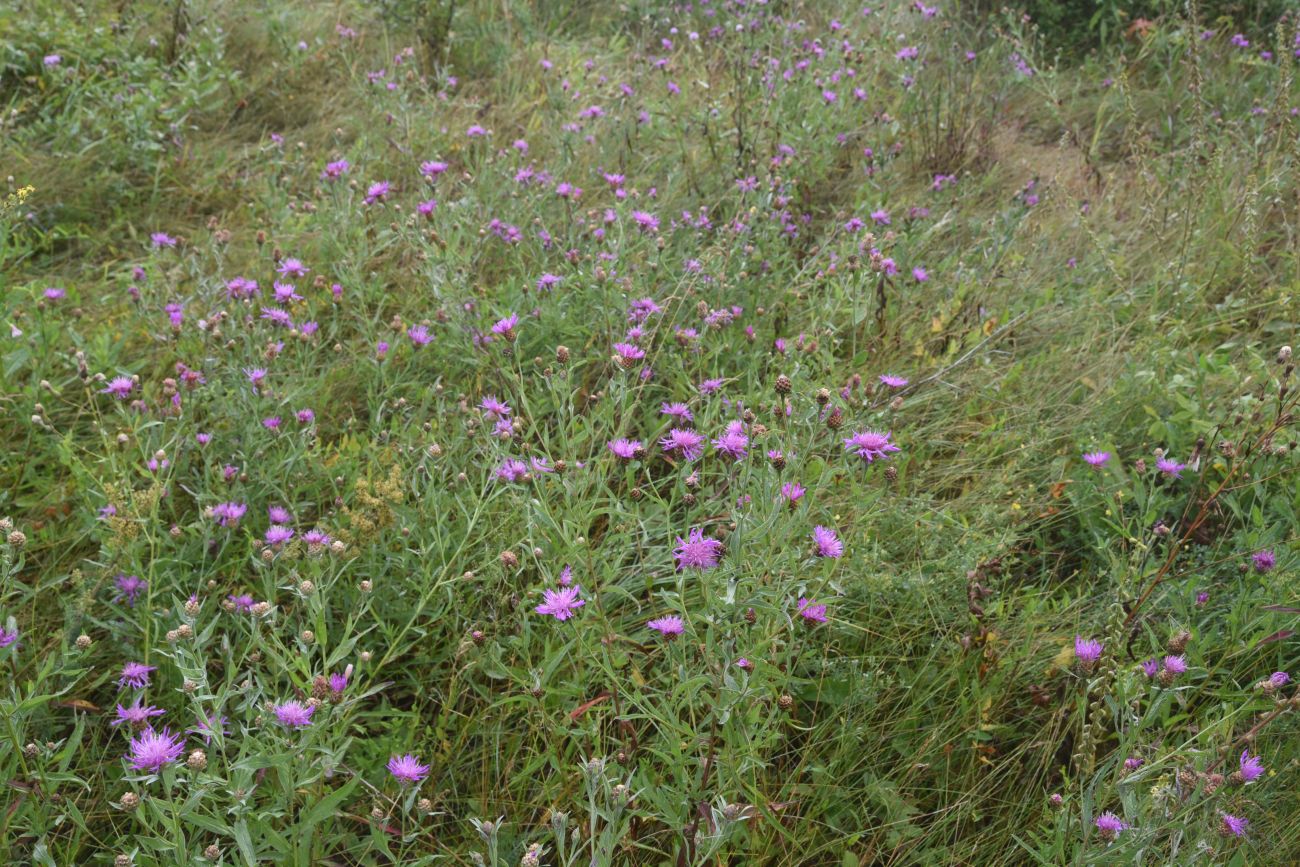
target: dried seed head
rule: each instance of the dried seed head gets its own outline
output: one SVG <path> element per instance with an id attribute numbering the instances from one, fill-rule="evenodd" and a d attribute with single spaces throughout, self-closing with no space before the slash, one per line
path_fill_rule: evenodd
<path id="1" fill-rule="evenodd" d="M 778 705 L 781 710 L 788 711 L 793 707 L 794 702 L 793 697 L 788 694 L 782 694 L 778 699 Z"/>
<path id="2" fill-rule="evenodd" d="M 205 752 L 201 749 L 195 749 L 189 753 L 186 764 L 189 768 L 200 771 L 205 770 L 207 766 L 207 760 Z"/>
<path id="3" fill-rule="evenodd" d="M 503 566 L 509 569 L 517 568 L 519 561 L 517 556 L 513 551 L 505 550 L 500 553 L 499 558 Z"/>
<path id="4" fill-rule="evenodd" d="M 83 634 L 78 636 L 75 642 L 76 647 L 80 650 L 86 650 L 90 648 L 92 644 L 92 639 L 87 635 Z"/>
<path id="5" fill-rule="evenodd" d="M 221 848 L 216 844 L 211 844 L 203 850 L 204 857 L 212 861 L 218 861 L 221 857 Z"/>
<path id="6" fill-rule="evenodd" d="M 1170 653 L 1175 654 L 1180 654 L 1185 651 L 1192 637 L 1191 633 L 1185 630 L 1181 630 L 1170 637 L 1167 643 L 1167 647 Z"/>
<path id="7" fill-rule="evenodd" d="M 126 792 L 121 797 L 119 801 L 119 806 L 124 810 L 130 811 L 135 809 L 139 806 L 140 800 L 139 796 L 133 792 Z"/>

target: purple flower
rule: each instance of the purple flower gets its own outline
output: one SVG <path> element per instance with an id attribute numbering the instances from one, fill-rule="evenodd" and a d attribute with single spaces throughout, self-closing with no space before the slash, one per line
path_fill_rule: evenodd
<path id="1" fill-rule="evenodd" d="M 217 520 L 219 526 L 225 527 L 236 526 L 247 510 L 246 504 L 234 502 L 225 502 L 213 506 L 210 511 L 211 516 Z"/>
<path id="2" fill-rule="evenodd" d="M 818 525 L 814 527 L 813 536 L 817 556 L 825 558 L 840 558 L 843 553 L 843 545 L 833 529 Z"/>
<path id="3" fill-rule="evenodd" d="M 516 336 L 516 328 L 519 322 L 519 318 L 517 314 L 512 314 L 509 316 L 499 320 L 493 325 L 491 329 L 492 333 L 500 335 L 512 342 Z"/>
<path id="4" fill-rule="evenodd" d="M 9 630 L 0 626 L 0 649 L 14 645 L 17 641 L 19 637 L 18 629 Z"/>
<path id="5" fill-rule="evenodd" d="M 1087 664 L 1095 663 L 1101 656 L 1103 649 L 1103 644 L 1098 641 L 1090 639 L 1085 639 L 1081 636 L 1076 635 L 1074 647 L 1076 658 L 1081 662 Z"/>
<path id="6" fill-rule="evenodd" d="M 724 550 L 723 542 L 714 539 L 704 537 L 702 529 L 696 528 L 689 531 L 687 540 L 677 536 L 678 547 L 674 551 L 674 555 L 677 560 L 677 571 L 688 569 L 706 570 L 716 567 Z"/>
<path id="7" fill-rule="evenodd" d="M 803 486 L 796 482 L 788 482 L 783 484 L 780 493 L 792 509 L 796 506 L 798 501 L 805 495 L 806 490 Z"/>
<path id="8" fill-rule="evenodd" d="M 177 238 L 171 236 L 164 232 L 156 232 L 151 234 L 150 238 L 152 245 L 156 248 L 172 248 L 176 246 L 178 242 Z"/>
<path id="9" fill-rule="evenodd" d="M 315 705 L 305 704 L 295 700 L 274 706 L 273 710 L 278 721 L 287 728 L 294 729 L 301 729 L 311 724 L 311 719 L 316 709 Z"/>
<path id="10" fill-rule="evenodd" d="M 1276 558 L 1274 552 L 1268 549 L 1264 549 L 1254 553 L 1251 558 L 1253 566 L 1258 573 L 1265 573 L 1273 569 L 1276 564 Z"/>
<path id="11" fill-rule="evenodd" d="M 227 599 L 233 606 L 236 611 L 244 613 L 251 613 L 256 603 L 253 597 L 248 594 L 242 594 L 238 595 L 228 595 Z"/>
<path id="12" fill-rule="evenodd" d="M 1286 672 L 1275 672 L 1269 677 L 1267 682 L 1274 688 L 1280 688 L 1290 682 L 1291 678 Z"/>
<path id="13" fill-rule="evenodd" d="M 286 258 L 276 272 L 282 275 L 298 277 L 304 277 L 310 271 L 298 258 Z"/>
<path id="14" fill-rule="evenodd" d="M 427 776 L 431 766 L 420 764 L 418 757 L 409 753 L 401 757 L 395 756 L 391 757 L 387 765 L 389 772 L 402 784 L 414 784 L 418 783 Z"/>
<path id="15" fill-rule="evenodd" d="M 631 460 L 636 459 L 644 453 L 644 446 L 639 440 L 618 439 L 607 442 L 607 446 L 612 453 L 617 457 L 623 460 Z"/>
<path id="16" fill-rule="evenodd" d="M 1180 463 L 1173 459 L 1162 457 L 1157 460 L 1156 464 L 1157 470 L 1165 475 L 1176 479 L 1181 478 L 1181 472 L 1187 465 L 1183 463 Z"/>
<path id="17" fill-rule="evenodd" d="M 633 366 L 633 362 L 644 358 L 646 354 L 644 350 L 633 344 L 619 342 L 612 345 L 618 357 L 618 361 L 625 367 L 629 367 Z"/>
<path id="18" fill-rule="evenodd" d="M 731 421 L 722 435 L 712 440 L 715 450 L 730 457 L 737 462 L 746 457 L 749 439 L 744 430 L 744 423 L 738 420 Z"/>
<path id="19" fill-rule="evenodd" d="M 688 428 L 673 428 L 668 433 L 659 443 L 665 453 L 679 452 L 681 457 L 687 461 L 697 460 L 703 453 L 704 436 Z"/>
<path id="20" fill-rule="evenodd" d="M 498 479 L 508 482 L 516 482 L 521 480 L 528 474 L 528 465 L 517 459 L 507 459 L 496 469 L 496 475 Z"/>
<path id="21" fill-rule="evenodd" d="M 684 623 L 681 617 L 674 615 L 669 615 L 659 618 L 653 619 L 647 622 L 646 626 L 651 629 L 660 632 L 664 638 L 671 639 L 683 633 L 684 629 Z"/>
<path id="22" fill-rule="evenodd" d="M 483 412 L 484 416 L 489 420 L 506 417 L 510 415 L 512 411 L 511 407 L 498 399 L 492 395 L 486 395 L 480 403 L 480 408 Z"/>
<path id="23" fill-rule="evenodd" d="M 131 740 L 127 757 L 133 769 L 158 773 L 163 766 L 175 762 L 180 756 L 184 748 L 182 736 L 172 734 L 169 728 L 164 727 L 160 732 L 149 727 Z"/>
<path id="24" fill-rule="evenodd" d="M 1162 670 L 1170 675 L 1179 675 L 1187 672 L 1187 666 L 1184 657 L 1180 655 L 1168 655 L 1163 658 Z"/>
<path id="25" fill-rule="evenodd" d="M 1150 658 L 1141 663 L 1141 667 L 1145 675 L 1149 678 L 1155 677 L 1159 673 L 1160 667 L 1160 661 L 1154 658 Z"/>
<path id="26" fill-rule="evenodd" d="M 209 715 L 196 715 L 196 726 L 187 730 L 186 734 L 194 734 L 203 738 L 205 745 L 210 744 L 213 736 L 219 734 L 227 737 L 230 733 L 226 727 L 228 722 L 227 718 L 215 714 Z"/>
<path id="27" fill-rule="evenodd" d="M 685 421 L 693 421 L 693 415 L 687 404 L 679 402 L 670 403 L 665 401 L 661 406 L 661 414 Z"/>
<path id="28" fill-rule="evenodd" d="M 321 179 L 328 180 L 335 180 L 347 173 L 350 169 L 350 163 L 345 158 L 337 161 L 329 162 L 320 175 Z"/>
<path id="29" fill-rule="evenodd" d="M 1239 772 L 1243 782 L 1252 782 L 1264 774 L 1265 769 L 1259 756 L 1250 756 L 1248 749 L 1241 754 L 1239 761 Z"/>
<path id="30" fill-rule="evenodd" d="M 543 591 L 544 601 L 534 609 L 538 614 L 554 616 L 558 620 L 563 621 L 574 615 L 574 609 L 584 606 L 586 601 L 580 598 L 580 584 L 571 586 L 564 586 L 557 590 L 547 589 Z"/>
<path id="31" fill-rule="evenodd" d="M 140 593 L 148 588 L 148 582 L 134 575 L 119 574 L 115 579 L 115 585 L 119 592 L 115 600 L 125 599 L 129 607 L 134 607 Z"/>
<path id="32" fill-rule="evenodd" d="M 364 200 L 366 205 L 370 205 L 379 202 L 385 201 L 390 191 L 390 184 L 386 181 L 379 181 L 369 186 Z"/>
<path id="33" fill-rule="evenodd" d="M 164 710 L 151 706 L 143 706 L 138 698 L 131 707 L 124 707 L 120 704 L 116 705 L 117 718 L 110 723 L 112 727 L 128 722 L 134 728 L 144 727 L 150 717 L 158 716 L 163 714 Z"/>
<path id="34" fill-rule="evenodd" d="M 110 380 L 105 388 L 99 393 L 109 394 L 119 400 L 123 400 L 129 397 L 135 388 L 135 382 L 131 377 L 121 376 L 117 376 Z"/>
<path id="35" fill-rule="evenodd" d="M 879 375 L 879 381 L 886 386 L 893 389 L 897 389 L 902 388 L 908 385 L 909 380 L 903 377 L 886 374 Z"/>
<path id="36" fill-rule="evenodd" d="M 648 234 L 654 234 L 658 232 L 660 225 L 659 219 L 655 216 L 647 212 L 638 210 L 634 210 L 631 215 L 633 220 L 642 232 Z"/>
<path id="37" fill-rule="evenodd" d="M 890 441 L 891 433 L 883 433 L 867 430 L 855 433 L 844 441 L 847 451 L 854 452 L 861 457 L 868 463 L 878 459 L 887 459 L 888 453 L 901 451 Z"/>
<path id="38" fill-rule="evenodd" d="M 1111 456 L 1110 452 L 1101 451 L 1097 452 L 1092 452 L 1083 454 L 1083 460 L 1088 464 L 1095 467 L 1102 466 L 1110 460 Z"/>
<path id="39" fill-rule="evenodd" d="M 137 689 L 146 688 L 150 682 L 150 673 L 158 669 L 154 666 L 149 666 L 142 663 L 130 661 L 124 664 L 121 674 L 117 682 L 120 687 L 124 688 L 129 687 Z"/>
<path id="40" fill-rule="evenodd" d="M 1222 818 L 1222 827 L 1223 833 L 1237 837 L 1241 837 L 1245 835 L 1249 820 L 1245 818 L 1234 816 L 1225 812 L 1221 814 Z"/>
<path id="41" fill-rule="evenodd" d="M 1113 841 L 1118 837 L 1119 833 L 1132 827 L 1111 812 L 1107 811 L 1098 816 L 1095 820 L 1095 824 L 1103 838 L 1108 841 Z"/>
<path id="42" fill-rule="evenodd" d="M 719 390 L 723 384 L 724 380 L 717 378 L 705 379 L 699 384 L 698 389 L 702 395 L 707 395 L 712 394 Z"/>
<path id="43" fill-rule="evenodd" d="M 408 328 L 407 335 L 415 346 L 424 346 L 432 342 L 433 338 L 428 328 L 422 325 L 416 325 Z"/>
<path id="44" fill-rule="evenodd" d="M 289 541 L 294 535 L 293 529 L 282 525 L 272 525 L 267 530 L 264 538 L 267 545 L 273 547 L 277 547 Z"/>
<path id="45" fill-rule="evenodd" d="M 826 615 L 827 607 L 825 604 L 814 604 L 812 600 L 801 596 L 798 602 L 798 614 L 808 621 L 818 623 L 825 623 L 828 619 Z"/>
<path id="46" fill-rule="evenodd" d="M 352 666 L 350 665 L 341 673 L 332 673 L 329 678 L 329 683 L 331 691 L 337 694 L 342 694 L 346 689 L 349 683 L 349 677 L 352 671 Z"/>

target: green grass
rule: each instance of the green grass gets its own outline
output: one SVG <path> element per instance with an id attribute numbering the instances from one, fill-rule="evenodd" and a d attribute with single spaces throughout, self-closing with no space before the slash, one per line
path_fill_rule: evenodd
<path id="1" fill-rule="evenodd" d="M 844 3 L 705 4 L 689 11 L 662 2 L 86 3 L 35 1 L 0 8 L 0 150 L 13 193 L 0 216 L 0 515 L 8 515 L 0 565 L 0 626 L 19 640 L 0 650 L 0 850 L 6 863 L 253 864 L 1260 864 L 1300 860 L 1293 688 L 1259 687 L 1276 670 L 1297 674 L 1295 377 L 1278 350 L 1296 339 L 1298 87 L 1288 29 L 1268 59 L 1174 16 L 1146 36 L 1059 68 L 1024 21 Z M 109 723 L 138 696 L 179 733 L 201 714 L 227 717 L 226 731 L 150 775 L 125 763 L 132 731 Z M 750 440 L 747 459 L 664 457 L 662 402 L 686 401 L 707 440 L 740 419 Z M 673 549 L 694 528 L 725 546 L 717 569 L 677 571 Z M 564 622 L 534 612 L 567 564 L 587 603 Z M 280 262 L 303 261 L 288 329 L 266 319 Z M 862 429 L 889 431 L 901 451 L 868 465 L 842 443 Z M 1187 672 L 1162 683 L 1139 668 L 1183 641 Z M 431 768 L 419 787 L 399 787 L 384 763 L 410 752 Z M 301 731 L 279 726 L 271 706 L 314 697 L 320 705 Z M 512 407 L 513 431 L 500 437 L 478 405 L 491 394 Z M 117 686 L 126 661 L 156 665 L 147 691 Z M 835 528 L 845 556 L 813 557 L 813 526 Z M 1268 771 L 1246 786 L 1227 779 L 1246 748 Z M 293 542 L 266 543 L 272 506 L 289 510 Z M 1106 645 L 1091 671 L 1072 659 L 1076 634 Z M 682 638 L 665 642 L 645 622 L 674 613 L 686 622 Z M 645 297 L 662 307 L 629 339 L 629 305 Z M 621 437 L 644 442 L 644 458 L 620 462 L 605 444 Z M 1133 826 L 1109 843 L 1093 823 L 1106 810 Z M 545 461 L 513 483 L 497 477 L 506 459 Z M 1157 450 L 1189 465 L 1177 480 L 1156 471 Z M 132 606 L 115 586 L 122 574 L 148 582 Z M 646 350 L 627 369 L 610 358 L 620 341 Z M 511 338 L 480 339 L 510 313 L 521 317 Z M 243 519 L 221 527 L 212 507 L 246 503 Z M 801 597 L 827 605 L 826 624 L 799 616 Z M 1223 812 L 1250 819 L 1242 838 L 1221 833 Z M 226 291 L 237 276 L 261 284 L 254 301 Z M 103 391 L 116 376 L 137 377 L 125 401 Z M 421 177 L 423 160 L 449 163 L 435 183 Z M 347 689 L 333 695 L 326 679 L 352 667 Z M 638 230 L 633 210 L 658 217 L 657 233 Z M 362 202 L 376 181 L 392 183 L 385 201 Z M 792 481 L 808 490 L 793 508 L 780 493 Z M 1098 470 L 1080 456 L 1100 449 L 1115 456 Z M 330 182 L 321 170 L 343 158 L 350 172 Z M 417 348 L 407 333 L 423 323 L 433 340 Z"/>

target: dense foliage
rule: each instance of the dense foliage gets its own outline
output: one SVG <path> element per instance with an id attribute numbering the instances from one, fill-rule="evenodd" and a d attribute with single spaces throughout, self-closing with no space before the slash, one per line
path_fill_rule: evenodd
<path id="1" fill-rule="evenodd" d="M 1297 620 L 1296 333 L 1300 103 L 1294 21 L 1236 30 L 1171 9 L 1115 47 L 1058 67 L 1031 18 L 901 2 L 481 0 L 428 3 L 17 0 L 0 7 L 0 147 L 10 179 L 0 216 L 0 666 L 0 851 L 11 864 L 1256 864 L 1300 861 Z"/>

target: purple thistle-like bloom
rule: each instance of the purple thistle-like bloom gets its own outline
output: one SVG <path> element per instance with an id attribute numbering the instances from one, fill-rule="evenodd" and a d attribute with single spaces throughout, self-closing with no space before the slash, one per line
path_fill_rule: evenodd
<path id="1" fill-rule="evenodd" d="M 268 506 L 268 517 L 271 523 L 276 524 L 289 524 L 292 520 L 292 515 L 285 507 L 277 505 Z"/>
<path id="2" fill-rule="evenodd" d="M 736 420 L 729 423 L 724 433 L 720 436 L 712 440 L 712 445 L 717 451 L 730 457 L 737 462 L 746 457 L 749 441 L 748 437 L 744 430 L 743 422 Z"/>
<path id="3" fill-rule="evenodd" d="M 612 345 L 619 358 L 619 361 L 630 365 L 630 363 L 644 358 L 646 354 L 644 350 L 633 344 L 619 342 Z"/>
<path id="4" fill-rule="evenodd" d="M 178 239 L 163 232 L 156 232 L 151 234 L 150 239 L 152 244 L 156 249 L 165 248 L 171 248 L 177 245 Z"/>
<path id="5" fill-rule="evenodd" d="M 418 783 L 427 776 L 431 766 L 420 764 L 418 757 L 409 753 L 400 757 L 392 755 L 386 767 L 389 771 L 401 784 L 414 784 Z"/>
<path id="6" fill-rule="evenodd" d="M 1158 471 L 1165 475 L 1176 479 L 1181 478 L 1181 471 L 1186 467 L 1186 463 L 1180 463 L 1173 459 L 1163 457 L 1157 460 L 1156 465 Z"/>
<path id="7" fill-rule="evenodd" d="M 321 179 L 328 180 L 333 180 L 338 178 L 347 173 L 351 167 L 349 161 L 345 159 L 340 160 L 327 163 L 325 168 L 320 175 Z"/>
<path id="8" fill-rule="evenodd" d="M 623 460 L 632 460 L 637 458 L 644 450 L 643 444 L 639 440 L 618 439 L 607 442 L 607 446 L 612 453 L 617 457 Z"/>
<path id="9" fill-rule="evenodd" d="M 698 389 L 701 394 L 706 395 L 712 394 L 718 391 L 724 383 L 724 380 L 720 378 L 711 378 L 699 382 Z"/>
<path id="10" fill-rule="evenodd" d="M 511 314 L 511 315 L 497 321 L 491 328 L 492 333 L 503 336 L 509 340 L 513 340 L 515 335 L 515 330 L 519 322 L 519 318 L 517 314 Z"/>
<path id="11" fill-rule="evenodd" d="M 415 346 L 425 346 L 432 342 L 433 337 L 428 328 L 422 325 L 415 325 L 408 328 L 407 333 L 408 337 Z"/>
<path id="12" fill-rule="evenodd" d="M 642 232 L 649 234 L 654 234 L 658 232 L 660 225 L 659 218 L 645 211 L 635 210 L 630 215 Z"/>
<path id="13" fill-rule="evenodd" d="M 1250 821 L 1246 818 L 1234 816 L 1225 812 L 1221 814 L 1222 818 L 1222 828 L 1224 833 L 1238 837 L 1244 836 Z"/>
<path id="14" fill-rule="evenodd" d="M 343 673 L 332 673 L 329 678 L 329 683 L 331 691 L 338 694 L 344 693 L 349 683 L 349 677 L 353 667 L 350 664 Z"/>
<path id="15" fill-rule="evenodd" d="M 290 701 L 274 706 L 273 710 L 279 722 L 287 728 L 300 729 L 310 725 L 312 717 L 316 709 L 315 705 L 306 704 L 296 701 Z"/>
<path id="16" fill-rule="evenodd" d="M 682 634 L 684 630 L 684 623 L 681 617 L 674 615 L 669 615 L 659 618 L 653 619 L 647 622 L 647 627 L 653 630 L 660 632 L 663 637 L 670 639 Z"/>
<path id="17" fill-rule="evenodd" d="M 665 453 L 680 452 L 680 456 L 687 461 L 697 460 L 703 453 L 704 436 L 688 428 L 673 428 L 668 433 L 659 443 Z"/>
<path id="18" fill-rule="evenodd" d="M 787 502 L 790 507 L 794 508 L 799 500 L 805 495 L 806 490 L 803 486 L 796 482 L 789 482 L 782 485 L 781 491 L 781 495 Z"/>
<path id="19" fill-rule="evenodd" d="M 1076 658 L 1082 662 L 1087 663 L 1095 663 L 1100 657 L 1103 650 L 1103 644 L 1098 641 L 1090 639 L 1085 639 L 1081 636 L 1076 635 L 1074 648 Z"/>
<path id="20" fill-rule="evenodd" d="M 119 592 L 115 599 L 118 600 L 125 599 L 129 607 L 133 608 L 141 592 L 147 589 L 149 582 L 134 575 L 119 574 L 115 579 L 115 585 Z"/>
<path id="21" fill-rule="evenodd" d="M 1253 781 L 1261 776 L 1266 772 L 1259 756 L 1251 756 L 1248 750 L 1244 750 L 1239 759 L 1239 772 L 1243 782 L 1249 782 Z"/>
<path id="22" fill-rule="evenodd" d="M 136 770 L 158 773 L 164 765 L 175 762 L 180 756 L 184 749 L 183 737 L 174 734 L 165 726 L 160 732 L 150 727 L 131 739 L 128 756 L 131 767 Z"/>
<path id="23" fill-rule="evenodd" d="M 162 715 L 164 711 L 156 707 L 142 705 L 138 698 L 131 707 L 124 707 L 120 704 L 116 705 L 117 718 L 111 722 L 109 726 L 116 726 L 127 722 L 134 727 L 142 727 L 150 717 Z"/>
<path id="24" fill-rule="evenodd" d="M 808 621 L 818 623 L 825 623 L 828 619 L 826 615 L 827 607 L 825 604 L 814 604 L 812 600 L 805 597 L 801 597 L 798 602 L 798 614 Z"/>
<path id="25" fill-rule="evenodd" d="M 707 570 L 717 566 L 724 549 L 723 543 L 718 540 L 704 537 L 702 529 L 697 528 L 691 530 L 687 539 L 677 537 L 678 547 L 673 551 L 677 561 L 677 571 L 688 569 Z"/>
<path id="26" fill-rule="evenodd" d="M 869 463 L 879 459 L 887 459 L 889 453 L 900 451 L 899 447 L 890 442 L 891 433 L 884 433 L 868 430 L 857 432 L 844 440 L 846 450 L 855 453 Z"/>
<path id="27" fill-rule="evenodd" d="M 1286 685 L 1291 679 L 1288 673 L 1278 671 L 1280 672 L 1274 672 L 1268 679 L 1268 681 L 1275 689 Z"/>
<path id="28" fill-rule="evenodd" d="M 303 277 L 310 271 L 298 258 L 288 258 L 283 261 L 281 265 L 277 270 L 278 274 L 298 277 Z"/>
<path id="29" fill-rule="evenodd" d="M 1272 550 L 1264 549 L 1254 553 L 1251 559 L 1255 570 L 1260 573 L 1265 573 L 1273 569 L 1276 564 L 1276 557 Z"/>
<path id="30" fill-rule="evenodd" d="M 241 594 L 239 595 L 231 595 L 227 596 L 228 601 L 233 605 L 236 611 L 250 614 L 256 603 L 253 597 L 249 594 Z"/>
<path id="31" fill-rule="evenodd" d="M 1180 655 L 1168 655 L 1163 658 L 1162 669 L 1170 675 L 1179 675 L 1187 672 L 1187 666 L 1184 657 Z"/>
<path id="32" fill-rule="evenodd" d="M 16 628 L 12 631 L 0 626 L 0 649 L 6 648 L 15 644 L 19 638 L 19 634 Z"/>
<path id="33" fill-rule="evenodd" d="M 150 666 L 137 662 L 126 662 L 123 667 L 118 683 L 119 687 L 129 687 L 139 689 L 146 688 L 150 682 L 150 673 L 158 669 L 154 666 Z"/>
<path id="34" fill-rule="evenodd" d="M 110 380 L 105 388 L 99 393 L 109 394 L 119 400 L 127 399 L 131 394 L 135 387 L 135 383 L 132 378 L 124 376 L 117 376 Z"/>
<path id="35" fill-rule="evenodd" d="M 246 504 L 234 502 L 227 502 L 215 505 L 211 509 L 211 516 L 218 521 L 219 526 L 227 527 L 236 525 L 246 512 L 247 508 Z"/>
<path id="36" fill-rule="evenodd" d="M 1110 452 L 1100 451 L 1098 452 L 1092 452 L 1083 454 L 1083 460 L 1088 464 L 1092 466 L 1097 467 L 1104 465 L 1110 460 L 1111 456 Z"/>
<path id="37" fill-rule="evenodd" d="M 693 414 L 687 404 L 680 402 L 669 403 L 668 401 L 661 404 L 661 414 L 669 416 L 682 421 L 693 421 Z"/>
<path id="38" fill-rule="evenodd" d="M 554 616 L 557 620 L 564 621 L 574 615 L 574 609 L 585 606 L 585 600 L 580 599 L 580 585 L 563 586 L 557 590 L 547 589 L 543 591 L 544 601 L 535 608 L 537 614 Z"/>
<path id="39" fill-rule="evenodd" d="M 512 411 L 511 407 L 498 399 L 492 395 L 486 395 L 480 403 L 480 407 L 485 417 L 489 420 L 506 417 L 510 415 Z"/>
<path id="40" fill-rule="evenodd" d="M 528 465 L 517 459 L 507 459 L 496 469 L 496 475 L 500 480 L 508 482 L 516 482 L 521 480 L 528 474 Z"/>
<path id="41" fill-rule="evenodd" d="M 1141 663 L 1141 667 L 1144 674 L 1149 678 L 1155 677 L 1159 673 L 1160 667 L 1160 661 L 1154 658 L 1150 658 Z"/>
<path id="42" fill-rule="evenodd" d="M 210 716 L 196 715 L 196 725 L 185 732 L 189 734 L 194 734 L 203 738 L 205 745 L 210 744 L 213 736 L 219 734 L 227 737 L 230 733 L 227 727 L 228 721 L 226 717 L 214 714 Z"/>
<path id="43" fill-rule="evenodd" d="M 1108 810 L 1097 817 L 1095 823 L 1102 837 L 1111 842 L 1118 837 L 1119 833 L 1132 827 Z"/>
<path id="44" fill-rule="evenodd" d="M 833 529 L 818 525 L 814 527 L 813 536 L 817 556 L 825 558 L 840 558 L 843 553 L 843 545 Z"/>
<path id="45" fill-rule="evenodd" d="M 886 386 L 893 389 L 903 388 L 910 382 L 907 378 L 886 374 L 879 375 L 879 381 Z"/>
<path id="46" fill-rule="evenodd" d="M 266 544 L 273 547 L 277 547 L 291 540 L 294 535 L 294 529 L 280 525 L 272 525 L 267 530 L 264 538 Z"/>
<path id="47" fill-rule="evenodd" d="M 385 200 L 390 191 L 390 184 L 386 181 L 380 181 L 369 185 L 364 201 L 367 206 L 376 202 Z"/>

